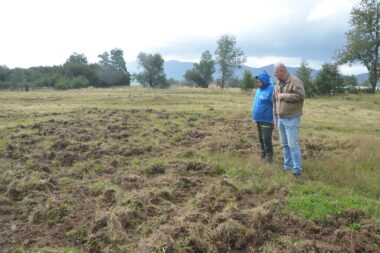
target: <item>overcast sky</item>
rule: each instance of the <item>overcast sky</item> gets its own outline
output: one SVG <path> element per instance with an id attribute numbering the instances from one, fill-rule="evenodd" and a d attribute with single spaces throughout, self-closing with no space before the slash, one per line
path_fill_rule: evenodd
<path id="1" fill-rule="evenodd" d="M 124 57 L 127 62 L 135 60 L 139 52 L 160 53 L 165 60 L 198 61 L 202 52 L 206 50 L 214 51 L 221 35 L 226 34 L 234 35 L 237 39 L 237 44 L 244 52 L 248 59 L 246 65 L 254 67 L 259 67 L 281 61 L 290 66 L 299 66 L 301 59 L 306 59 L 313 68 L 319 69 L 322 63 L 332 60 L 335 50 L 341 48 L 346 43 L 344 34 L 349 28 L 348 22 L 350 10 L 357 0 L 259 0 L 137 0 L 133 1 L 123 0 L 0 0 L 0 20 L 1 28 L 0 65 L 6 65 L 11 68 L 18 67 L 42 66 L 63 64 L 73 52 L 86 54 L 90 62 L 98 62 L 97 55 L 113 48 L 121 48 L 124 52 Z M 350 68 L 346 66 L 341 67 L 341 72 L 356 74 L 366 72 L 365 68 L 358 64 Z"/>

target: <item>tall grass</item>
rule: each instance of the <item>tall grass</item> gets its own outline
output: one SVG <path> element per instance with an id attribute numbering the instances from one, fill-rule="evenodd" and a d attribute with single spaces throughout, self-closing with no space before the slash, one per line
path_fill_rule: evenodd
<path id="1" fill-rule="evenodd" d="M 352 152 L 344 156 L 341 154 L 326 154 L 322 157 L 318 157 L 305 161 L 304 166 L 305 173 L 308 179 L 314 181 L 333 186 L 338 187 L 342 190 L 348 191 L 378 200 L 380 200 L 380 157 L 379 153 L 380 147 L 380 139 L 364 137 L 364 138 L 351 140 L 356 146 Z"/>
<path id="2" fill-rule="evenodd" d="M 268 164 L 260 160 L 258 156 L 254 154 L 250 156 L 238 156 L 228 153 L 221 153 L 217 154 L 211 154 L 207 155 L 207 162 L 216 165 L 215 170 L 225 173 L 231 181 L 239 190 L 243 191 L 247 190 L 256 192 L 257 193 L 264 191 L 270 191 L 277 188 L 288 186 L 293 184 L 295 180 L 290 173 L 283 172 L 281 168 L 278 164 Z"/>

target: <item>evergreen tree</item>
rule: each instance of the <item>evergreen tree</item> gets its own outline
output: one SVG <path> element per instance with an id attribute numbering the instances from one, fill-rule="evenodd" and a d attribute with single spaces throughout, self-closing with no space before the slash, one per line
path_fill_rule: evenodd
<path id="1" fill-rule="evenodd" d="M 317 93 L 317 94 L 321 94 L 326 95 L 331 93 L 332 92 L 340 92 L 343 84 L 343 80 L 339 71 L 338 66 L 338 65 L 330 63 L 324 63 L 321 70 L 317 75 L 315 81 L 315 86 Z"/>
<path id="2" fill-rule="evenodd" d="M 241 84 L 241 89 L 246 90 L 252 89 L 257 87 L 257 82 L 255 78 L 253 77 L 251 72 L 247 70 L 246 70 L 243 75 L 243 78 Z"/>
<path id="3" fill-rule="evenodd" d="M 309 65 L 307 61 L 303 59 L 301 62 L 299 69 L 297 71 L 296 76 L 301 79 L 302 83 L 303 81 L 306 97 L 312 97 L 315 91 L 314 90 L 313 83 L 311 79 L 311 74 L 312 70 L 313 69 L 309 68 Z"/>

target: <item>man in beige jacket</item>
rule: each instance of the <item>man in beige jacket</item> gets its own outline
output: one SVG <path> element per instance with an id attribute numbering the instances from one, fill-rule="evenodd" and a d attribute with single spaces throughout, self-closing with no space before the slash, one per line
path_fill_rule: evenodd
<path id="1" fill-rule="evenodd" d="M 302 172 L 301 164 L 302 162 L 302 157 L 300 147 L 298 143 L 298 139 L 300 123 L 300 118 L 302 112 L 305 94 L 303 83 L 299 78 L 290 74 L 287 70 L 286 66 L 282 63 L 277 63 L 274 67 L 274 73 L 279 81 L 275 87 L 273 94 L 273 105 L 274 125 L 278 126 L 281 144 L 283 149 L 284 161 L 284 170 L 289 171 L 293 171 L 293 176 L 300 176 Z"/>

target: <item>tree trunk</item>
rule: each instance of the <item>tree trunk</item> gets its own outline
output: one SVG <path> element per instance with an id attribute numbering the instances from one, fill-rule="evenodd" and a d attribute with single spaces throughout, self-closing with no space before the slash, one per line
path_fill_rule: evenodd
<path id="1" fill-rule="evenodd" d="M 372 93 L 375 93 L 376 91 L 376 87 L 378 79 L 378 75 L 370 72 L 369 75 L 369 81 L 372 87 Z"/>

